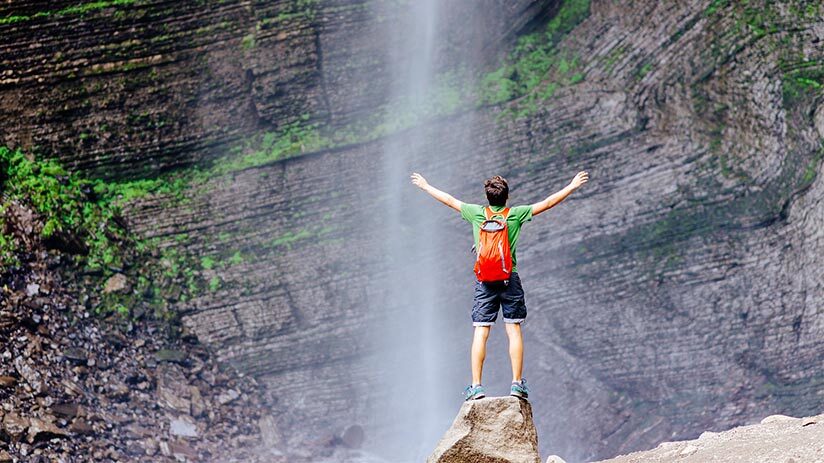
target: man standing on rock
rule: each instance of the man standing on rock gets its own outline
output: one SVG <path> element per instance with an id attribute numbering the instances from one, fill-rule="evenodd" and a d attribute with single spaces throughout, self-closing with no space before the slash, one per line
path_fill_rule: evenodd
<path id="1" fill-rule="evenodd" d="M 501 308 L 508 338 L 512 373 L 511 396 L 528 399 L 526 381 L 522 376 L 523 354 L 523 342 L 520 324 L 525 320 L 527 313 L 524 294 L 516 268 L 516 246 L 522 224 L 537 215 L 555 206 L 588 181 L 588 173 L 584 171 L 578 173 L 566 187 L 537 203 L 507 208 L 506 204 L 509 190 L 506 180 L 500 176 L 495 176 L 485 181 L 484 186 L 489 205 L 485 207 L 480 205 L 464 203 L 450 195 L 433 187 L 419 173 L 412 173 L 411 178 L 413 183 L 439 201 L 461 213 L 462 218 L 472 224 L 477 258 L 475 266 L 476 280 L 472 316 L 474 335 L 471 351 L 472 382 L 465 390 L 466 401 L 485 397 L 485 392 L 481 382 L 483 365 L 486 353 L 486 344 L 491 327 L 496 321 L 499 309 Z"/>

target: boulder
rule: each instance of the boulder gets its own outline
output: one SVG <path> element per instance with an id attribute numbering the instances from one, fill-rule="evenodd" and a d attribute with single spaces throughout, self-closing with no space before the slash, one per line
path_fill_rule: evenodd
<path id="1" fill-rule="evenodd" d="M 193 420 L 189 417 L 181 417 L 170 420 L 170 433 L 172 436 L 189 437 L 198 437 L 198 434 L 196 426 Z"/>
<path id="2" fill-rule="evenodd" d="M 69 434 L 64 430 L 58 427 L 51 421 L 51 416 L 50 419 L 46 419 L 32 418 L 29 425 L 27 439 L 29 443 L 41 442 L 55 438 L 65 437 Z"/>
<path id="3" fill-rule="evenodd" d="M 0 388 L 12 388 L 16 385 L 17 381 L 16 378 L 9 376 L 0 376 Z"/>
<path id="4" fill-rule="evenodd" d="M 428 458 L 427 463 L 541 463 L 538 449 L 537 434 L 533 421 L 531 405 L 526 401 L 513 397 L 497 397 L 465 402 L 461 407 L 451 427 L 442 438 L 432 455 Z"/>
<path id="5" fill-rule="evenodd" d="M 104 285 L 103 292 L 104 294 L 115 293 L 124 293 L 130 290 L 128 281 L 125 275 L 117 273 L 112 276 L 108 278 Z"/>
<path id="6" fill-rule="evenodd" d="M 341 441 L 343 445 L 351 449 L 359 449 L 363 443 L 365 438 L 365 434 L 363 428 L 359 425 L 350 425 L 344 432 L 341 437 Z"/>
<path id="7" fill-rule="evenodd" d="M 29 420 L 12 412 L 13 413 L 8 413 L 3 417 L 2 428 L 3 432 L 13 440 L 16 441 L 25 433 L 29 426 Z"/>

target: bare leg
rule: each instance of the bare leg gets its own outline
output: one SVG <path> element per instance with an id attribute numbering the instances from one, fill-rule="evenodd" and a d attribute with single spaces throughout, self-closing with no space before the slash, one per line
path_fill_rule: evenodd
<path id="1" fill-rule="evenodd" d="M 513 379 L 513 382 L 521 381 L 522 377 L 523 357 L 523 341 L 521 329 L 521 325 L 513 323 L 505 323 L 506 332 L 509 340 L 509 352 L 511 363 Z"/>
<path id="2" fill-rule="evenodd" d="M 471 352 L 472 385 L 476 385 L 481 384 L 483 365 L 486 353 L 486 344 L 490 330 L 490 326 L 475 326 Z"/>

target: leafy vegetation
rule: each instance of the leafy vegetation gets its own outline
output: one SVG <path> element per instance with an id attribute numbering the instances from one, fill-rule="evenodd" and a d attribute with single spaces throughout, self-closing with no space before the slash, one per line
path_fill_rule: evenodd
<path id="1" fill-rule="evenodd" d="M 824 147 L 821 147 L 816 153 L 813 157 L 808 163 L 805 169 L 801 179 L 801 186 L 806 187 L 812 184 L 815 179 L 817 175 L 817 170 L 819 165 L 824 157 Z"/>
<path id="2" fill-rule="evenodd" d="M 730 0 L 714 0 L 707 8 L 704 13 L 705 16 L 711 16 L 728 7 L 730 3 Z"/>
<path id="3" fill-rule="evenodd" d="M 21 151 L 0 147 L 0 176 L 3 188 L 2 205 L 4 211 L 10 201 L 18 201 L 29 204 L 43 219 L 42 238 L 65 239 L 75 236 L 81 238 L 87 249 L 82 258 L 84 264 L 93 269 L 122 266 L 120 244 L 127 241 L 125 231 L 115 220 L 118 213 L 118 207 L 104 197 L 95 197 L 95 182 L 90 182 L 66 170 L 54 160 L 38 160 L 28 157 Z M 18 246 L 15 237 L 0 229 L 0 246 L 4 262 L 8 262 L 12 253 Z"/>
<path id="4" fill-rule="evenodd" d="M 256 43 L 255 34 L 249 33 L 242 38 L 241 42 L 241 46 L 244 51 L 248 51 L 256 47 Z"/>
<path id="5" fill-rule="evenodd" d="M 130 235 L 119 220 L 122 205 L 146 194 L 163 193 L 180 196 L 190 187 L 194 175 L 188 174 L 162 179 L 110 183 L 100 180 L 89 180 L 67 170 L 53 159 L 38 159 L 21 151 L 0 147 L 0 262 L 0 272 L 19 265 L 24 242 L 19 235 L 20 231 L 7 227 L 7 210 L 14 202 L 24 205 L 38 215 L 37 223 L 42 225 L 41 238 L 57 243 L 69 243 L 74 261 L 82 269 L 101 278 L 100 282 L 116 272 L 127 272 L 136 283 L 132 292 L 125 294 L 95 294 L 94 312 L 102 316 L 113 314 L 124 316 L 133 315 L 138 307 L 154 308 L 155 317 L 172 321 L 176 315 L 167 311 L 169 302 L 184 302 L 200 294 L 207 289 L 214 291 L 220 286 L 220 279 L 212 275 L 208 282 L 200 269 L 209 270 L 216 266 L 215 260 L 208 256 L 199 260 L 182 251 L 180 246 L 160 247 L 158 241 L 141 239 Z M 243 259 L 239 254 L 228 261 L 235 262 Z"/>
<path id="6" fill-rule="evenodd" d="M 803 100 L 811 100 L 824 92 L 824 63 L 816 62 L 807 62 L 804 67 L 785 73 L 782 83 L 783 102 L 786 109 L 794 106 L 799 102 Z"/>
<path id="7" fill-rule="evenodd" d="M 28 21 L 34 19 L 49 17 L 56 17 L 68 15 L 81 15 L 93 11 L 111 7 L 130 5 L 134 4 L 135 0 L 102 0 L 91 2 L 78 4 L 58 10 L 51 10 L 38 12 L 30 15 L 13 15 L 0 18 L 0 25 Z"/>
<path id="8" fill-rule="evenodd" d="M 532 92 L 554 71 L 564 84 L 575 83 L 583 79 L 583 75 L 579 73 L 570 73 L 578 68 L 578 58 L 556 48 L 561 39 L 589 15 L 590 0 L 565 0 L 555 17 L 549 22 L 544 30 L 521 37 L 506 64 L 484 76 L 481 82 L 480 101 L 486 104 L 497 104 L 517 98 Z M 541 97 L 545 99 L 553 95 L 559 83 L 551 83 L 544 88 Z"/>

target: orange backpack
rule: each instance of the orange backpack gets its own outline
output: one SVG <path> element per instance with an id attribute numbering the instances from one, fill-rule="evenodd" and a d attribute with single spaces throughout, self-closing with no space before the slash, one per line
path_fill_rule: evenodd
<path id="1" fill-rule="evenodd" d="M 506 208 L 500 212 L 494 212 L 487 206 L 484 210 L 486 219 L 480 226 L 479 240 L 476 252 L 477 256 L 474 268 L 475 273 L 479 281 L 484 282 L 504 281 L 509 279 L 512 269 L 511 253 L 506 220 L 510 209 Z M 492 219 L 495 216 L 501 216 L 503 220 Z"/>

